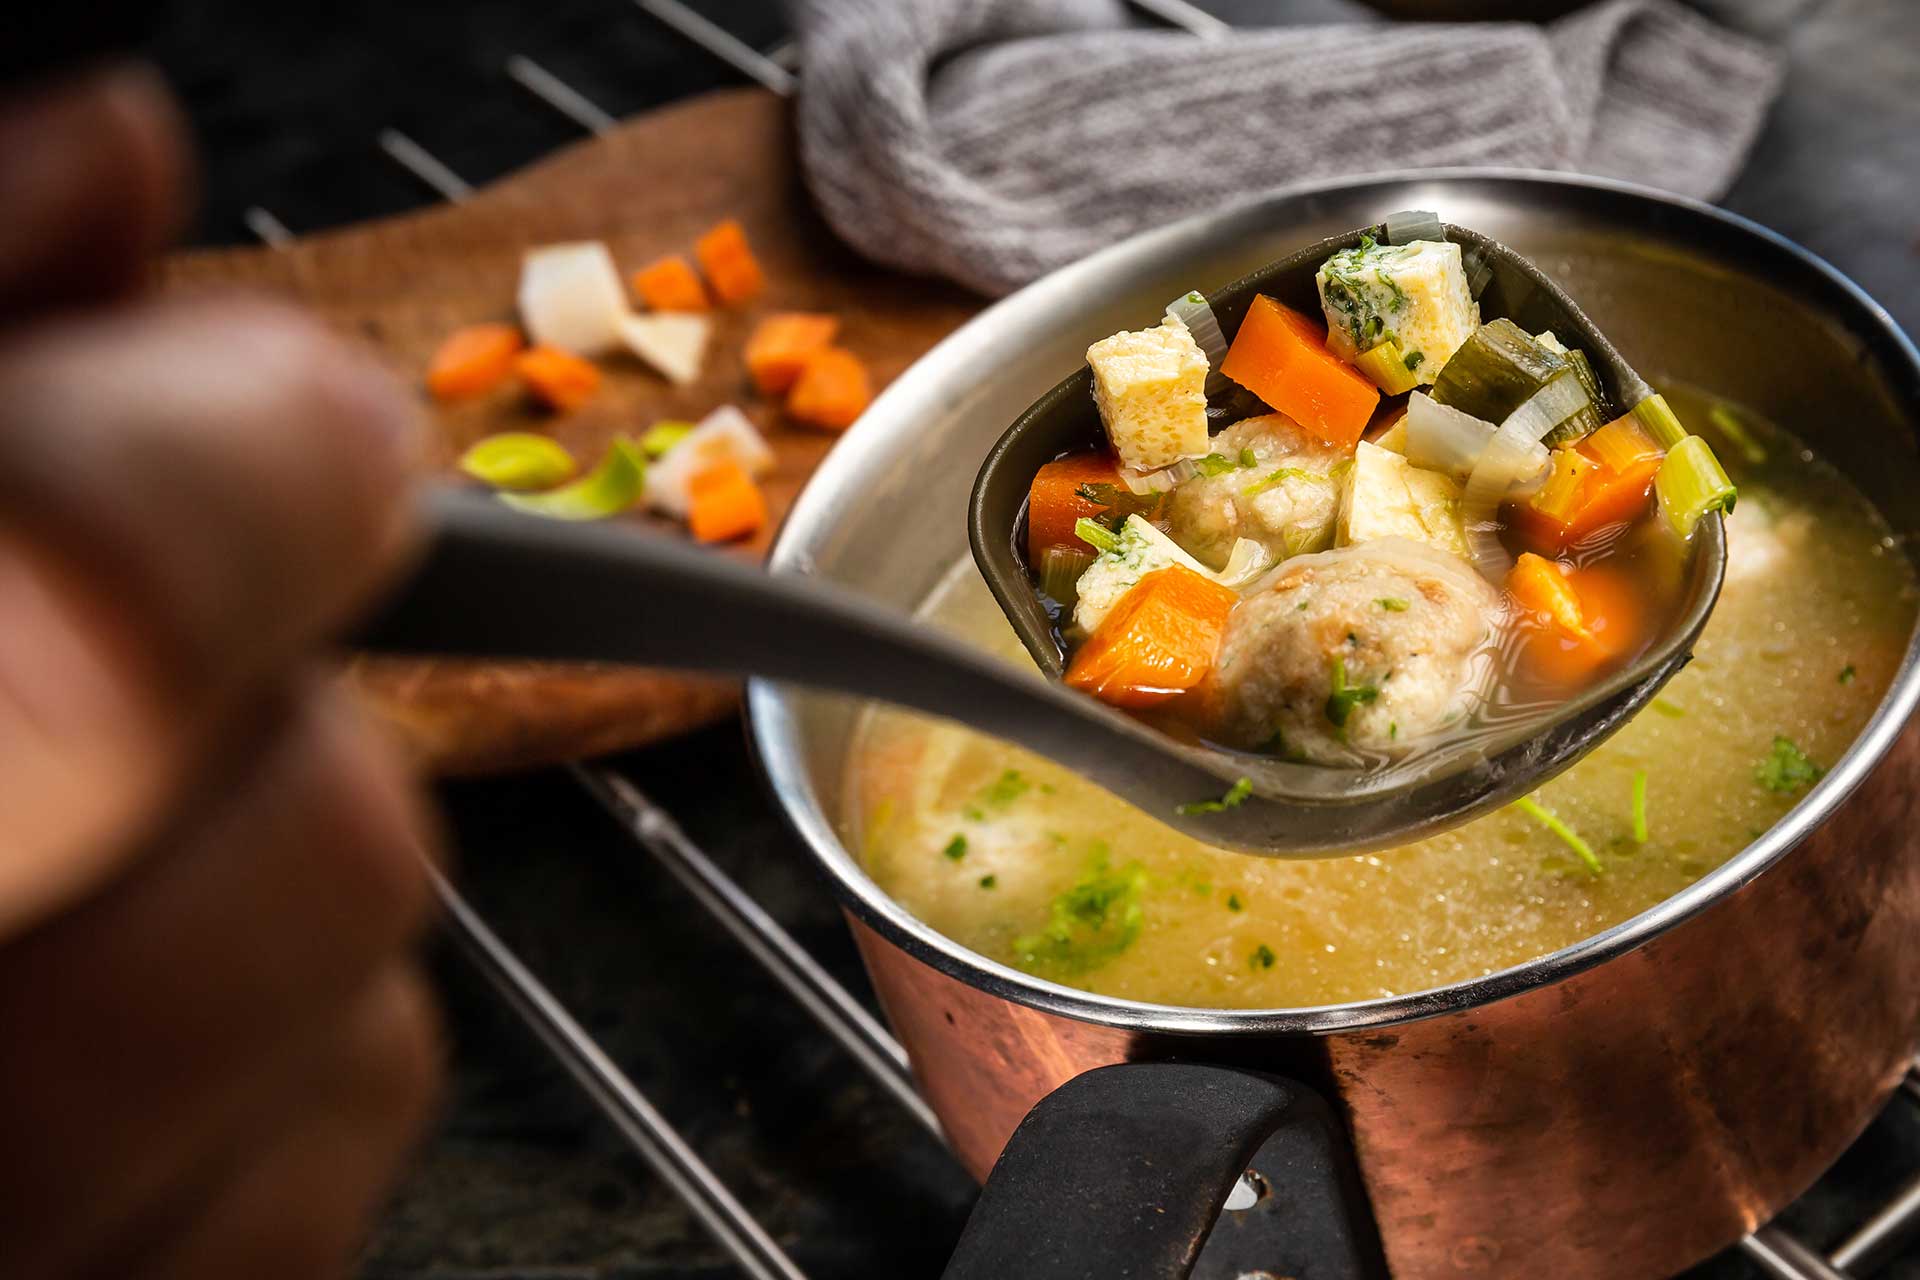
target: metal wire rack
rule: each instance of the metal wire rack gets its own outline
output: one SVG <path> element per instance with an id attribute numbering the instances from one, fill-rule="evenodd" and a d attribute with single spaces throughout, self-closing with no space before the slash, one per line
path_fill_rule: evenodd
<path id="1" fill-rule="evenodd" d="M 446 931 L 477 971 L 543 1044 L 649 1168 L 683 1201 L 746 1275 L 758 1280 L 805 1280 L 804 1274 L 630 1079 L 438 871 L 432 873 Z M 876 1019 L 686 835 L 668 812 L 616 769 L 578 763 L 569 769 L 581 789 L 689 892 L 739 944 L 911 1117 L 938 1138 L 940 1123 L 914 1088 L 905 1051 Z M 1774 1223 L 1760 1225 L 1736 1246 L 1759 1274 L 1777 1280 L 1865 1280 L 1920 1228 L 1920 1172 L 1825 1254 Z M 632 0 L 644 13 L 762 86 L 785 97 L 796 91 L 797 56 L 790 42 L 763 53 L 677 0 Z M 612 115 L 530 57 L 515 53 L 504 62 L 503 73 L 543 104 L 589 134 L 602 135 L 618 126 Z M 474 186 L 410 136 L 389 127 L 375 138 L 379 150 L 443 200 L 458 203 L 473 195 Z M 1205 39 L 1220 38 L 1232 28 L 1186 0 L 1128 0 L 1142 14 Z M 270 210 L 255 204 L 243 214 L 248 231 L 270 248 L 286 248 L 295 233 Z M 1906 1105 L 1920 1107 L 1919 1057 L 1909 1067 L 1899 1094 Z"/>

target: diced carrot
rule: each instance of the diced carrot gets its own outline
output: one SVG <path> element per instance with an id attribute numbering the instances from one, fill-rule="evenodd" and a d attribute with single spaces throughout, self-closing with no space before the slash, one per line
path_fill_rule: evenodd
<path id="1" fill-rule="evenodd" d="M 1575 686 L 1592 676 L 1599 669 L 1629 653 L 1641 640 L 1642 608 L 1633 583 L 1618 572 L 1601 565 L 1570 571 L 1541 555 L 1522 552 L 1509 575 L 1506 588 L 1526 617 L 1530 632 L 1523 640 L 1523 659 L 1540 675 L 1556 685 Z"/>
<path id="2" fill-rule="evenodd" d="M 1326 349 L 1326 329 L 1314 320 L 1262 294 L 1254 299 L 1219 370 L 1329 445 L 1351 449 L 1360 438 L 1380 400 L 1380 392 L 1368 378 Z"/>
<path id="3" fill-rule="evenodd" d="M 569 412 L 579 408 L 592 398 L 600 383 L 600 371 L 589 360 L 557 347 L 543 344 L 532 347 L 520 354 L 514 364 L 515 371 L 536 399 L 557 412 Z"/>
<path id="4" fill-rule="evenodd" d="M 1539 504 L 1554 488 L 1551 484 L 1532 500 L 1513 503 L 1508 509 L 1511 524 L 1529 544 L 1556 555 L 1604 526 L 1632 521 L 1645 512 L 1662 459 L 1658 453 L 1630 463 L 1624 470 L 1614 470 L 1593 454 L 1587 441 L 1576 447 L 1577 455 L 1593 465 L 1581 476 L 1577 493 L 1564 510 L 1547 511 Z"/>
<path id="5" fill-rule="evenodd" d="M 1131 708 L 1149 707 L 1200 686 L 1213 666 L 1229 615 L 1239 598 L 1235 592 L 1179 564 L 1146 575 L 1125 594 L 1075 654 L 1064 678 L 1066 683 L 1111 704 Z"/>
<path id="6" fill-rule="evenodd" d="M 786 410 L 797 422 L 837 432 L 851 426 L 872 400 L 871 383 L 865 366 L 855 355 L 841 348 L 827 346 L 809 357 L 787 396 Z"/>
<path id="7" fill-rule="evenodd" d="M 660 311 L 707 311 L 711 306 L 706 290 L 693 268 L 683 256 L 675 254 L 661 257 L 636 271 L 631 278 L 632 287 L 649 309 Z"/>
<path id="8" fill-rule="evenodd" d="M 745 362 L 758 391 L 769 396 L 786 393 L 797 380 L 810 357 L 831 345 L 839 327 L 837 317 L 823 314 L 790 312 L 769 315 L 758 324 L 745 346 Z"/>
<path id="9" fill-rule="evenodd" d="M 1056 547 L 1084 550 L 1088 549 L 1074 531 L 1078 519 L 1095 517 L 1108 508 L 1083 492 L 1096 485 L 1119 486 L 1122 480 L 1112 456 L 1102 451 L 1068 455 L 1041 467 L 1031 483 L 1027 512 L 1029 564 L 1039 567 L 1046 551 Z"/>
<path id="10" fill-rule="evenodd" d="M 437 400 L 448 401 L 477 396 L 493 389 L 512 373 L 515 359 L 525 344 L 520 331 L 511 325 L 490 323 L 463 327 L 448 335 L 436 350 L 429 364 L 426 380 L 429 391 Z"/>
<path id="11" fill-rule="evenodd" d="M 743 229 L 736 219 L 727 219 L 716 225 L 696 241 L 695 255 L 715 296 L 723 303 L 736 304 L 754 297 L 764 285 L 764 272 L 748 245 Z"/>
<path id="12" fill-rule="evenodd" d="M 693 537 L 700 542 L 727 541 L 756 534 L 767 522 L 767 507 L 761 490 L 736 461 L 723 460 L 695 474 L 689 483 L 690 503 L 688 522 Z"/>

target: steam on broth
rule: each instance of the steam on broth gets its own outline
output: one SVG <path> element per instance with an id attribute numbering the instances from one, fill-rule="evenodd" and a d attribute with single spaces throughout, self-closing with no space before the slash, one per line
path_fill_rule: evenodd
<path id="1" fill-rule="evenodd" d="M 871 710 L 855 743 L 849 790 L 850 841 L 879 885 L 921 920 L 985 957 L 1094 992 L 1179 1006 L 1295 1007 L 1389 996 L 1470 979 L 1567 946 L 1650 908 L 1721 864 L 1778 820 L 1856 736 L 1892 680 L 1915 621 L 1915 573 L 1878 515 L 1850 484 L 1785 431 L 1692 390 L 1668 392 L 1682 418 L 1710 435 L 1739 484 L 1725 589 L 1688 665 L 1640 717 L 1530 800 L 1420 844 L 1320 862 L 1252 858 L 1211 848 L 1173 832 L 1054 763 L 961 728 L 890 709 Z M 971 565 L 958 564 L 924 607 L 931 623 L 1018 663 L 1029 661 Z M 1545 819 L 1590 850 L 1591 865 Z"/>

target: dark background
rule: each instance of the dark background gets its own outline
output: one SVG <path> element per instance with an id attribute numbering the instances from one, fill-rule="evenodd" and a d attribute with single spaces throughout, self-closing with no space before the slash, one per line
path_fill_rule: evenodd
<path id="1" fill-rule="evenodd" d="M 936 1276 L 966 1214 L 973 1188 L 939 1147 L 891 1104 L 561 772 L 446 786 L 443 797 L 472 898 L 813 1277 Z M 263 205 L 299 234 L 421 206 L 435 197 L 374 147 L 381 128 L 399 127 L 478 185 L 582 136 L 503 74 L 510 54 L 529 55 L 618 117 L 741 79 L 622 0 L 485 0 L 479 3 L 241 3 L 237 0 L 179 0 L 159 24 L 154 51 L 184 99 L 203 150 L 205 201 L 189 237 L 198 244 L 246 243 L 245 208 Z M 453 1035 L 452 1081 L 445 1115 L 372 1243 L 362 1269 L 368 1280 L 690 1280 L 734 1274 L 726 1260 L 462 966 L 438 958 Z M 1781 43 L 1792 57 L 1786 93 L 1727 205 L 1801 240 L 1855 276 L 1910 327 L 1920 326 L 1920 8 L 1906 0 L 1695 0 L 1695 7 Z M 856 991 L 865 988 L 833 902 L 761 793 L 737 727 L 725 726 L 618 762 L 822 961 Z M 1832 1242 L 1920 1165 L 1917 1119 L 1896 1103 L 1820 1190 L 1788 1217 L 1813 1242 Z M 1203 6 L 1239 24 L 1370 18 L 1345 0 L 1203 0 Z M 694 6 L 762 49 L 786 35 L 778 5 L 761 0 L 712 1 Z M 1695 1280 L 1757 1275 L 1731 1255 L 1698 1271 Z M 1920 1278 L 1920 1257 L 1908 1257 L 1881 1274 Z"/>

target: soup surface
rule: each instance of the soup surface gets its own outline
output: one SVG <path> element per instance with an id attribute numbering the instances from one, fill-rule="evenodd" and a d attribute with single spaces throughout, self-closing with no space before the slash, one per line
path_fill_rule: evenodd
<path id="1" fill-rule="evenodd" d="M 1533 797 L 1536 809 L 1511 808 L 1422 843 L 1338 859 L 1296 862 L 1231 854 L 1180 836 L 1054 763 L 952 725 L 885 708 L 870 711 L 855 745 L 849 800 L 855 848 L 880 886 L 927 924 L 986 957 L 1089 991 L 1170 1005 L 1279 1008 L 1368 999 L 1427 989 L 1484 975 L 1574 943 L 1651 907 L 1722 863 L 1779 819 L 1853 740 L 1892 681 L 1917 611 L 1914 572 L 1877 514 L 1849 484 L 1795 439 L 1750 415 L 1681 388 L 1668 393 L 1683 420 L 1710 437 L 1740 487 L 1725 588 L 1692 662 L 1634 722 Z M 970 563 L 961 563 L 925 605 L 930 621 L 1015 662 L 1030 662 Z"/>

